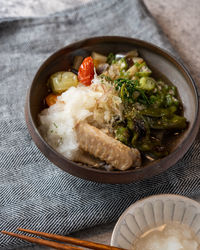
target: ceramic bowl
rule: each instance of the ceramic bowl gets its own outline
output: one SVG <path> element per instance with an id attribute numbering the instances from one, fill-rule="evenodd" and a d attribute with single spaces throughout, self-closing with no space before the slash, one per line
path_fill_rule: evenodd
<path id="1" fill-rule="evenodd" d="M 198 131 L 200 119 L 198 97 L 195 84 L 186 68 L 171 55 L 162 49 L 154 45 L 147 42 L 135 39 L 123 37 L 96 37 L 80 41 L 69 45 L 56 52 L 47 59 L 41 66 L 35 76 L 27 95 L 27 99 L 25 109 L 27 125 L 32 138 L 38 147 L 49 160 L 62 169 L 73 175 L 89 180 L 104 183 L 128 183 L 147 178 L 164 171 L 180 159 L 186 152 L 194 140 Z M 166 76 L 177 87 L 184 106 L 184 114 L 189 122 L 189 127 L 179 138 L 171 143 L 172 152 L 166 157 L 160 160 L 149 163 L 139 169 L 132 169 L 125 171 L 107 171 L 77 164 L 69 160 L 54 150 L 42 137 L 38 129 L 38 115 L 44 107 L 43 99 L 47 96 L 48 91 L 46 83 L 50 75 L 58 71 L 66 70 L 72 66 L 74 56 L 81 55 L 84 57 L 91 55 L 92 50 L 106 55 L 111 52 L 115 53 L 122 52 L 127 52 L 134 49 L 138 49 L 139 53 L 148 63 L 158 77 Z"/>
<path id="2" fill-rule="evenodd" d="M 175 222 L 188 225 L 193 231 L 196 235 L 200 241 L 200 203 L 186 197 L 177 195 L 167 194 L 165 195 L 159 195 L 151 196 L 142 200 L 138 201 L 132 205 L 122 214 L 117 223 L 112 234 L 111 243 L 112 246 L 120 247 L 126 249 L 130 249 L 135 240 L 141 235 L 150 229 L 164 224 L 170 222 Z"/>

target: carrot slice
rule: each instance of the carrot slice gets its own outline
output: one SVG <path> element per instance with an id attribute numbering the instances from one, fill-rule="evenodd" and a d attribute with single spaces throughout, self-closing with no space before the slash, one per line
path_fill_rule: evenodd
<path id="1" fill-rule="evenodd" d="M 57 96 L 59 95 L 56 95 L 52 93 L 48 95 L 45 99 L 47 105 L 50 106 L 54 105 L 56 103 L 57 99 Z"/>

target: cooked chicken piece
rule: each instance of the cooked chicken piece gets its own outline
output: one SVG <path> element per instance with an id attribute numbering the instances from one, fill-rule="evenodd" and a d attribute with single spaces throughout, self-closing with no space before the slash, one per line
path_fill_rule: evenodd
<path id="1" fill-rule="evenodd" d="M 79 150 L 75 156 L 74 161 L 77 162 L 87 164 L 97 168 L 101 167 L 104 163 L 104 162 L 99 159 L 98 159 L 91 155 L 89 153 L 82 150 Z"/>
<path id="2" fill-rule="evenodd" d="M 139 167 L 141 164 L 141 159 L 140 152 L 136 149 L 130 148 L 113 138 L 104 133 L 96 127 L 92 126 L 85 122 L 81 122 L 76 125 L 75 129 L 76 129 L 78 143 L 80 148 L 85 151 L 106 162 L 111 165 L 117 169 L 121 170 L 125 170 L 131 167 L 131 166 L 135 167 Z"/>

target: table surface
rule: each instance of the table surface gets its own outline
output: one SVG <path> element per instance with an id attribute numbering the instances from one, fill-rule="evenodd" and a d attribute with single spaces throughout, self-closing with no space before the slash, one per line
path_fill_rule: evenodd
<path id="1" fill-rule="evenodd" d="M 200 25 L 200 7 L 199 0 L 194 0 L 190 1 L 186 0 L 167 0 L 163 1 L 157 0 L 144 0 L 144 2 L 152 15 L 153 15 L 157 22 L 161 27 L 171 43 L 178 52 L 187 66 L 190 70 L 199 88 L 200 88 L 199 76 L 200 76 L 200 35 L 199 29 Z M 0 10 L 0 17 L 39 16 L 46 15 L 69 8 L 74 5 L 74 1 L 78 4 L 84 3 L 92 0 L 56 0 L 48 1 L 48 5 L 46 0 L 14 0 L 10 1 L 4 0 L 0 0 L 1 5 Z M 113 228 L 115 223 L 97 226 L 96 227 L 80 231 L 72 234 L 73 237 L 89 240 L 106 244 L 109 244 Z M 44 247 L 38 246 L 34 247 L 19 248 L 18 250 L 22 250 L 24 249 L 28 250 L 51 249 Z M 200 201 L 200 197 L 193 197 L 199 201 Z"/>

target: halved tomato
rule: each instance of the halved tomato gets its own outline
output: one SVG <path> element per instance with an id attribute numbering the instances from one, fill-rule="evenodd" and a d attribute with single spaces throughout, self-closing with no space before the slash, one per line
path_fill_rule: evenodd
<path id="1" fill-rule="evenodd" d="M 94 77 L 94 63 L 92 57 L 86 57 L 83 61 L 79 68 L 78 74 L 78 78 L 79 82 L 86 86 L 89 86 L 90 85 L 92 80 Z"/>

